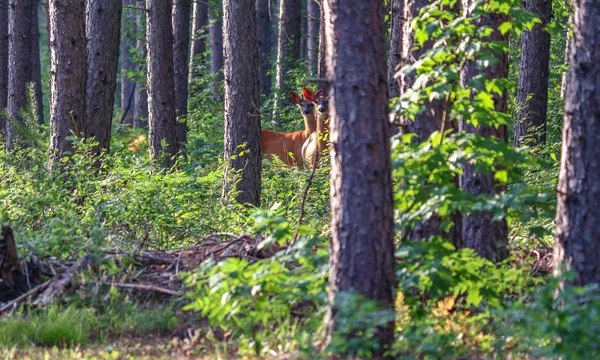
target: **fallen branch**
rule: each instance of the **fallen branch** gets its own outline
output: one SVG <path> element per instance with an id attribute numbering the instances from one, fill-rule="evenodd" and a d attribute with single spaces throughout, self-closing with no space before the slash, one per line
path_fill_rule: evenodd
<path id="1" fill-rule="evenodd" d="M 52 283 L 53 279 L 51 279 L 37 286 L 1 307 L 0 308 L 0 315 L 12 309 L 17 307 L 18 304 L 24 301 L 28 298 L 42 291 L 48 287 Z"/>
<path id="2" fill-rule="evenodd" d="M 152 291 L 170 295 L 175 296 L 180 296 L 181 294 L 180 292 L 172 290 L 151 285 L 140 284 L 118 283 L 113 283 L 105 282 L 105 284 L 113 286 L 120 288 L 129 288 L 143 290 Z"/>
<path id="3" fill-rule="evenodd" d="M 65 293 L 67 287 L 74 284 L 73 278 L 79 272 L 82 267 L 86 266 L 90 261 L 89 255 L 86 255 L 78 260 L 65 272 L 57 277 L 51 279 L 48 287 L 33 304 L 37 306 L 44 306 L 51 302 L 54 299 Z"/>

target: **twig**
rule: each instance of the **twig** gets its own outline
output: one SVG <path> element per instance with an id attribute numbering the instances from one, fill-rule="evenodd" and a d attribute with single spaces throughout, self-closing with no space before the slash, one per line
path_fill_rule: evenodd
<path id="1" fill-rule="evenodd" d="M 303 194 L 300 209 L 299 217 L 296 230 L 294 234 L 293 241 L 296 242 L 299 234 L 299 228 L 303 220 L 305 204 L 309 189 L 311 185 L 316 171 L 317 165 L 319 158 L 319 151 L 315 151 L 315 157 L 313 163 L 313 167 L 310 175 L 307 181 Z"/>
<path id="2" fill-rule="evenodd" d="M 180 296 L 181 294 L 180 292 L 160 287 L 150 285 L 140 284 L 119 283 L 115 283 L 105 282 L 105 284 L 121 288 L 128 288 L 142 290 L 152 291 L 161 293 L 174 296 Z"/>
<path id="3" fill-rule="evenodd" d="M 0 308 L 0 315 L 10 310 L 16 306 L 16 305 L 30 297 L 42 291 L 48 287 L 52 283 L 53 279 L 51 279 L 37 286 L 13 300 L 8 303 L 4 306 Z"/>
<path id="4" fill-rule="evenodd" d="M 135 92 L 137 83 L 135 81 L 132 88 L 132 90 L 129 96 L 127 105 L 120 121 L 120 124 L 124 124 L 123 123 L 128 113 L 131 106 L 132 99 Z"/>

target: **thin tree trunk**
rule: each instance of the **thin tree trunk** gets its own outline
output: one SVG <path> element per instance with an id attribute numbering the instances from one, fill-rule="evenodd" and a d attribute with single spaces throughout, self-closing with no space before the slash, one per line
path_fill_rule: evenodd
<path id="1" fill-rule="evenodd" d="M 131 96 L 132 96 L 135 84 L 134 80 L 128 77 L 128 73 L 131 71 L 135 71 L 135 66 L 130 51 L 135 45 L 132 23 L 133 25 L 135 23 L 134 12 L 136 10 L 131 9 L 135 4 L 135 0 L 122 0 L 122 4 L 127 7 L 122 11 L 121 58 L 121 79 L 120 98 L 121 110 L 124 115 L 125 109 L 129 106 Z M 128 125 L 133 126 L 133 111 L 129 111 L 123 119 L 123 123 Z M 135 107 L 135 103 L 130 105 Z M 119 0 L 111 0 L 115 2 Z"/>
<path id="2" fill-rule="evenodd" d="M 542 24 L 536 24 L 533 30 L 522 32 L 520 69 L 518 81 L 517 100 L 519 111 L 514 130 L 514 146 L 528 145 L 535 146 L 546 143 L 546 132 L 548 97 L 548 84 L 551 38 L 549 33 L 544 29 L 549 22 L 552 14 L 552 0 L 525 0 L 525 10 L 534 13 L 542 20 Z"/>
<path id="3" fill-rule="evenodd" d="M 344 301 L 343 293 L 352 291 L 378 303 L 383 308 L 384 317 L 366 313 L 368 318 L 377 318 L 379 329 L 372 339 L 378 346 L 372 349 L 374 358 L 382 358 L 383 353 L 389 349 L 394 339 L 394 305 L 395 279 L 393 206 L 388 117 L 388 100 L 384 14 L 383 1 L 345 0 L 326 0 L 324 4 L 327 42 L 331 46 L 327 50 L 327 66 L 331 87 L 330 119 L 331 123 L 331 187 L 332 233 L 329 280 L 329 309 L 325 320 L 328 331 L 328 342 L 335 336 L 352 336 L 364 329 L 353 329 L 350 334 L 338 333 L 340 324 L 350 323 L 341 313 L 338 306 L 351 306 L 352 302 Z M 342 313 L 354 312 L 346 307 Z"/>
<path id="4" fill-rule="evenodd" d="M 320 8 L 318 4 L 315 0 L 307 0 L 307 48 L 308 54 L 309 72 L 312 74 L 318 74 L 318 45 L 320 25 Z"/>
<path id="5" fill-rule="evenodd" d="M 223 0 L 225 68 L 225 160 L 228 165 L 225 170 L 223 193 L 225 198 L 233 189 L 234 183 L 236 188 L 236 200 L 240 203 L 258 206 L 260 201 L 261 167 L 259 77 L 259 59 L 256 32 L 255 0 Z M 239 153 L 241 145 L 245 148 L 245 155 L 233 157 Z"/>
<path id="6" fill-rule="evenodd" d="M 564 55 L 564 63 L 569 64 L 570 55 L 572 46 L 572 35 L 570 29 L 567 29 L 566 40 Z M 569 80 L 568 77 L 571 72 L 568 70 L 563 73 L 561 85 L 561 99 L 565 101 L 566 94 L 566 90 L 567 84 Z M 573 16 L 571 15 L 568 19 L 568 24 L 573 24 Z"/>
<path id="7" fill-rule="evenodd" d="M 174 96 L 173 49 L 172 14 L 172 2 L 161 0 L 146 0 L 147 16 L 147 41 L 148 87 L 149 131 L 150 154 L 153 159 L 159 160 L 162 165 L 168 167 L 173 165 L 177 150 L 176 119 Z M 164 148 L 162 142 L 167 142 Z"/>
<path id="8" fill-rule="evenodd" d="M 30 104 L 34 110 L 35 121 L 42 126 L 44 122 L 43 99 L 41 70 L 40 47 L 39 13 L 38 9 L 40 2 L 39 0 L 32 0 L 32 7 L 31 26 L 32 24 L 31 33 L 31 81 L 33 85 L 34 94 L 33 98 L 34 104 Z"/>
<path id="9" fill-rule="evenodd" d="M 101 2 L 92 0 L 86 0 L 87 61 L 86 106 L 85 133 L 85 138 L 94 138 L 98 145 L 97 152 L 104 151 L 109 152 L 110 146 L 113 111 L 117 81 L 121 25 L 122 7 L 120 3 L 116 1 Z"/>
<path id="10" fill-rule="evenodd" d="M 209 31 L 210 45 L 210 58 L 211 64 L 210 68 L 211 72 L 216 75 L 215 81 L 220 83 L 223 79 L 223 74 L 222 72 L 224 59 L 223 58 L 223 22 L 221 14 L 215 14 L 214 10 L 209 11 L 210 25 Z M 213 86 L 213 96 L 218 97 L 217 87 Z"/>
<path id="11" fill-rule="evenodd" d="M 8 81 L 8 96 L 7 107 L 10 118 L 7 124 L 7 149 L 12 150 L 14 146 L 15 136 L 15 121 L 23 124 L 20 112 L 28 106 L 27 85 L 31 78 L 31 28 L 32 0 L 11 0 L 9 4 L 9 58 Z"/>
<path id="12" fill-rule="evenodd" d="M 260 73 L 259 77 L 261 94 L 268 95 L 271 90 L 271 77 L 270 73 L 271 63 L 271 47 L 272 25 L 269 12 L 269 0 L 257 0 L 256 7 L 257 18 L 258 42 L 260 60 L 259 64 L 260 68 Z"/>
<path id="13" fill-rule="evenodd" d="M 307 8 L 305 5 L 307 6 L 308 0 L 300 1 L 301 6 L 300 15 L 300 38 L 299 36 L 300 42 L 300 50 L 299 59 L 306 59 L 308 55 L 307 46 L 307 39 L 306 35 L 307 31 L 307 26 L 308 18 L 304 15 L 307 14 Z"/>
<path id="14" fill-rule="evenodd" d="M 206 43 L 204 35 L 206 32 L 208 24 L 208 3 L 203 1 L 194 1 L 193 6 L 192 44 L 191 45 L 190 59 L 189 83 L 191 83 L 195 75 L 196 75 L 194 67 L 196 66 L 196 60 L 203 64 L 205 60 L 198 57 L 206 52 Z"/>
<path id="15" fill-rule="evenodd" d="M 8 89 L 8 50 L 9 46 L 8 37 L 8 18 L 9 20 L 8 11 L 8 4 L 9 0 L 0 0 L 0 142 L 5 142 L 6 120 L 1 114 L 7 109 Z"/>
<path id="16" fill-rule="evenodd" d="M 559 177 L 556 225 L 556 240 L 554 254 L 556 272 L 570 270 L 576 272 L 575 285 L 600 284 L 600 197 L 600 149 L 597 145 L 600 140 L 600 71 L 600 37 L 600 2 L 589 0 L 574 1 L 574 26 L 570 62 L 570 72 L 567 85 L 565 113 L 562 138 L 562 157 Z"/>
<path id="17" fill-rule="evenodd" d="M 324 7 L 325 6 L 321 5 L 320 12 L 320 20 L 319 37 L 318 60 L 318 74 L 321 81 L 318 87 L 323 90 L 323 95 L 328 97 L 329 91 L 329 84 L 327 80 L 326 56 L 327 50 L 327 46 L 325 34 L 325 27 L 326 29 Z"/>
<path id="18" fill-rule="evenodd" d="M 138 69 L 144 72 L 144 79 L 142 83 L 137 84 L 135 93 L 134 102 L 133 127 L 138 128 L 147 127 L 148 113 L 147 82 L 146 80 L 147 76 L 146 65 L 145 64 L 137 64 Z M 138 56 L 145 58 L 147 53 L 146 44 L 145 11 L 138 10 L 136 13 L 136 32 L 138 35 L 136 39 L 136 48 Z M 145 9 L 145 0 L 138 0 L 138 8 Z"/>
<path id="19" fill-rule="evenodd" d="M 401 64 L 403 44 L 403 26 L 405 22 L 410 22 L 410 19 L 403 20 L 404 12 L 404 0 L 391 0 L 391 19 L 390 42 L 390 46 L 388 58 L 388 87 L 390 98 L 398 97 L 400 96 L 399 79 L 395 79 L 394 76 L 397 71 L 398 66 Z"/>
<path id="20" fill-rule="evenodd" d="M 177 140 L 178 150 L 182 151 L 185 147 L 187 135 L 187 114 L 188 92 L 188 76 L 189 70 L 188 66 L 190 38 L 191 0 L 174 0 L 173 15 L 173 55 L 174 81 L 175 91 L 174 95 L 177 120 Z"/>
<path id="21" fill-rule="evenodd" d="M 85 16 L 85 3 L 80 0 L 49 0 L 49 14 L 51 26 L 50 36 L 51 48 L 51 94 L 50 120 L 51 128 L 50 151 L 52 164 L 56 164 L 65 152 L 73 150 L 72 143 L 66 139 L 72 135 L 83 136 L 85 109 L 86 87 L 86 57 L 81 55 L 86 53 Z"/>

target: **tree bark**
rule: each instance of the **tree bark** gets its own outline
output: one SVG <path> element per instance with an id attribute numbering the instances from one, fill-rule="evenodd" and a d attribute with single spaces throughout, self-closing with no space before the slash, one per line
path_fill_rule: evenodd
<path id="1" fill-rule="evenodd" d="M 83 136 L 84 125 L 86 90 L 86 57 L 81 55 L 86 53 L 85 16 L 85 3 L 80 0 L 49 0 L 49 12 L 51 27 L 50 35 L 51 49 L 51 96 L 50 117 L 51 131 L 50 148 L 51 160 L 55 165 L 66 151 L 73 151 L 72 142 L 66 139 L 70 135 Z"/>
<path id="2" fill-rule="evenodd" d="M 147 84 L 147 72 L 145 64 L 137 64 L 139 71 L 143 71 L 144 75 L 142 82 L 137 84 L 134 99 L 133 127 L 138 128 L 147 127 L 148 111 Z M 136 51 L 139 56 L 145 58 L 147 53 L 146 44 L 145 11 L 138 10 L 136 13 L 136 31 L 137 35 L 136 42 Z M 138 8 L 145 9 L 145 0 L 138 0 Z"/>
<path id="3" fill-rule="evenodd" d="M 327 43 L 327 65 L 331 94 L 330 110 L 331 132 L 331 186 L 332 236 L 329 281 L 330 288 L 328 313 L 325 320 L 328 331 L 328 342 L 336 335 L 339 323 L 348 320 L 340 318 L 338 310 L 340 293 L 353 291 L 379 303 L 383 309 L 393 314 L 395 290 L 394 229 L 388 115 L 388 100 L 384 14 L 383 1 L 343 0 L 326 0 L 324 5 Z M 394 339 L 394 315 L 380 320 L 381 324 L 374 340 L 380 345 L 373 350 L 375 358 L 381 358 L 383 353 L 388 350 Z"/>
<path id="4" fill-rule="evenodd" d="M 188 92 L 188 74 L 189 70 L 188 66 L 190 38 L 191 0 L 174 0 L 173 15 L 173 55 L 174 67 L 175 105 L 177 120 L 177 142 L 178 150 L 182 151 L 185 147 L 187 135 L 187 114 Z"/>
<path id="5" fill-rule="evenodd" d="M 194 67 L 197 61 L 204 63 L 203 59 L 197 58 L 206 52 L 206 43 L 204 35 L 206 31 L 206 27 L 208 26 L 208 4 L 203 1 L 194 1 L 193 8 L 193 23 L 192 28 L 193 32 L 190 56 L 190 60 L 189 83 L 191 83 L 196 73 Z"/>
<path id="6" fill-rule="evenodd" d="M 462 217 L 462 246 L 474 249 L 480 256 L 496 262 L 504 260 L 508 255 L 508 227 L 505 219 L 492 221 L 493 216 L 490 212 L 479 215 L 473 215 Z M 463 174 L 459 179 L 460 188 L 473 195 L 489 195 L 494 194 L 502 190 L 494 179 L 494 174 L 485 175 L 475 171 L 471 164 L 466 164 L 463 169 Z M 481 125 L 477 128 L 470 124 L 463 122 L 460 125 L 462 131 L 473 133 L 486 137 L 493 136 L 507 142 L 507 126 L 492 127 Z M 508 78 L 508 53 L 497 54 L 498 59 L 497 63 L 482 70 L 488 79 L 501 78 Z M 494 14 L 486 16 L 479 26 L 488 26 L 493 29 L 497 28 L 508 19 L 503 15 Z M 466 87 L 468 82 L 477 74 L 478 70 L 473 62 L 466 65 L 461 77 L 462 84 Z M 495 96 L 495 112 L 507 112 L 507 95 Z M 488 39 L 490 41 L 508 41 L 507 35 L 502 35 L 499 31 L 495 30 Z M 469 11 L 471 0 L 464 0 L 463 11 Z"/>
<path id="7" fill-rule="evenodd" d="M 309 69 L 310 74 L 318 74 L 318 46 L 320 27 L 320 8 L 318 4 L 315 0 L 307 0 L 307 45 Z"/>
<path id="8" fill-rule="evenodd" d="M 259 80 L 259 58 L 256 31 L 255 0 L 223 0 L 223 7 L 225 64 L 224 68 L 225 82 L 225 160 L 228 165 L 225 169 L 223 194 L 226 198 L 236 185 L 236 198 L 239 203 L 258 206 L 260 201 L 261 167 Z M 231 157 L 240 153 L 240 146 L 243 146 L 245 154 L 241 156 Z M 239 182 L 235 181 L 235 177 L 239 177 Z"/>
<path id="9" fill-rule="evenodd" d="M 564 63 L 569 64 L 570 55 L 572 44 L 571 45 L 572 35 L 568 25 L 574 23 L 572 14 L 568 19 L 568 23 L 566 25 L 567 30 L 565 47 L 564 56 Z M 566 93 L 566 89 L 570 72 L 569 69 L 563 73 L 561 84 L 561 100 L 565 101 Z"/>
<path id="10" fill-rule="evenodd" d="M 261 94 L 268 95 L 271 90 L 271 77 L 270 73 L 271 63 L 271 45 L 272 25 L 269 12 L 269 0 L 257 0 L 256 5 L 258 38 L 259 55 L 260 59 L 259 63 L 260 71 L 259 77 Z"/>
<path id="11" fill-rule="evenodd" d="M 168 167 L 173 165 L 177 151 L 176 120 L 174 96 L 173 49 L 172 14 L 172 2 L 161 0 L 146 0 L 147 16 L 147 41 L 148 45 L 147 52 L 148 78 L 149 132 L 150 153 L 152 158 L 159 161 L 164 166 Z M 160 142 L 166 142 L 165 148 Z"/>
<path id="12" fill-rule="evenodd" d="M 321 5 L 320 10 L 320 26 L 319 30 L 318 65 L 318 73 L 320 81 L 318 87 L 323 90 L 323 95 L 328 97 L 329 91 L 329 84 L 327 78 L 326 55 L 327 51 L 327 44 L 325 36 L 325 13 L 324 7 L 325 6 Z"/>
<path id="13" fill-rule="evenodd" d="M 132 25 L 135 21 L 133 10 L 130 8 L 125 8 L 122 12 L 122 19 L 123 19 L 121 39 L 121 87 L 120 92 L 121 104 L 121 108 L 123 115 L 127 108 L 133 109 L 135 106 L 133 100 L 135 81 L 127 76 L 130 71 L 135 71 L 135 66 L 130 51 L 135 45 L 134 35 L 132 29 Z M 128 125 L 133 126 L 133 111 L 128 111 L 126 115 L 123 119 L 123 123 Z M 122 0 L 123 6 L 132 7 L 135 5 L 135 0 Z M 115 2 L 119 0 L 111 0 Z"/>
<path id="14" fill-rule="evenodd" d="M 600 90 L 597 86 L 600 82 L 600 36 L 600 3 L 593 0 L 576 0 L 574 4 L 574 25 L 570 61 L 570 72 L 567 85 L 565 113 L 562 138 L 562 157 L 559 177 L 556 225 L 556 239 L 554 253 L 556 273 L 563 271 L 562 266 L 577 273 L 574 281 L 576 285 L 600 284 L 600 214 L 600 149 L 597 145 L 600 138 Z"/>
<path id="15" fill-rule="evenodd" d="M 395 79 L 394 76 L 397 71 L 398 66 L 401 64 L 402 55 L 403 33 L 403 26 L 405 23 L 403 20 L 404 12 L 404 4 L 405 0 L 391 0 L 391 19 L 390 42 L 390 46 L 387 65 L 388 67 L 388 89 L 390 98 L 399 97 L 400 95 L 399 79 Z M 411 20 L 406 19 L 407 23 Z M 412 41 L 412 38 L 408 40 Z"/>
<path id="16" fill-rule="evenodd" d="M 548 84 L 551 38 L 549 33 L 543 29 L 549 23 L 552 13 L 552 0 L 525 0 L 525 10 L 534 13 L 541 19 L 542 23 L 535 25 L 532 31 L 524 31 L 522 34 L 520 68 L 517 93 L 517 102 L 519 109 L 514 130 L 514 142 L 515 146 L 527 145 L 532 146 L 540 145 L 545 143 L 546 135 L 548 96 Z"/>
<path id="17" fill-rule="evenodd" d="M 0 142 L 5 142 L 6 120 L 1 113 L 7 109 L 8 89 L 8 50 L 9 46 L 8 37 L 8 21 L 9 17 L 8 14 L 9 10 L 8 6 L 9 0 L 0 0 Z"/>
<path id="18" fill-rule="evenodd" d="M 109 152 L 110 146 L 113 110 L 115 99 L 115 93 L 117 82 L 122 9 L 121 3 L 114 1 L 100 2 L 92 0 L 86 0 L 87 60 L 85 138 L 94 138 L 98 143 L 97 152 L 104 151 Z"/>
<path id="19" fill-rule="evenodd" d="M 41 66 L 40 51 L 40 41 L 39 18 L 39 14 L 38 9 L 40 2 L 39 0 L 32 0 L 31 31 L 31 78 L 30 80 L 33 85 L 34 94 L 32 98 L 35 103 L 30 105 L 34 111 L 35 122 L 43 126 L 44 122 L 43 99 L 42 86 Z"/>
<path id="20" fill-rule="evenodd" d="M 221 14 L 215 14 L 214 10 L 209 11 L 210 25 L 209 31 L 210 45 L 210 58 L 211 64 L 210 68 L 212 73 L 216 75 L 216 81 L 219 82 L 223 80 L 223 75 L 221 71 L 223 68 L 224 59 L 223 58 L 223 22 Z M 215 89 L 213 90 L 214 96 L 218 95 Z"/>
<path id="21" fill-rule="evenodd" d="M 9 0 L 9 58 L 8 81 L 8 95 L 7 108 L 10 119 L 7 123 L 6 131 L 7 139 L 7 149 L 12 150 L 14 146 L 15 136 L 15 127 L 13 122 L 22 122 L 21 112 L 28 106 L 27 85 L 31 78 L 31 28 L 32 0 Z"/>

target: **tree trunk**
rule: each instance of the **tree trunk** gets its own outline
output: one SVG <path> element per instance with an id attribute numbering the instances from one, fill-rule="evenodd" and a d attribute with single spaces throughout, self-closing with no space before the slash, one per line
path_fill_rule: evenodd
<path id="1" fill-rule="evenodd" d="M 493 221 L 493 213 L 482 213 L 484 214 L 466 216 L 462 218 L 462 243 L 465 247 L 474 249 L 480 256 L 496 262 L 504 260 L 508 255 L 508 231 L 507 224 L 505 219 Z M 460 186 L 464 191 L 474 195 L 490 195 L 503 190 L 498 187 L 493 174 L 486 175 L 476 172 L 471 164 L 466 164 L 463 169 L 463 174 L 459 179 Z M 462 131 L 473 133 L 486 137 L 494 136 L 507 142 L 507 126 L 492 127 L 481 125 L 476 129 L 473 125 L 462 122 L 460 126 Z M 497 54 L 498 62 L 492 66 L 488 66 L 483 70 L 488 79 L 501 78 L 508 78 L 508 53 Z M 497 28 L 508 19 L 503 15 L 493 14 L 484 18 L 480 26 L 488 26 L 493 29 Z M 466 87 L 469 80 L 477 75 L 478 70 L 473 62 L 465 65 L 465 69 L 461 75 L 461 83 Z M 495 96 L 495 111 L 500 112 L 507 112 L 507 95 Z M 508 41 L 507 36 L 501 35 L 499 31 L 494 31 L 488 39 L 490 41 Z M 469 11 L 471 0 L 465 0 L 463 7 L 464 11 Z"/>
<path id="2" fill-rule="evenodd" d="M 325 31 L 326 25 L 324 19 L 325 19 L 324 6 L 322 5 L 320 9 L 320 20 L 319 34 L 318 61 L 318 71 L 319 79 L 322 80 L 318 84 L 318 88 L 323 89 L 323 96 L 328 96 L 329 92 L 329 85 L 327 81 L 326 55 L 327 51 L 327 46 L 326 42 Z"/>
<path id="3" fill-rule="evenodd" d="M 276 82 L 275 86 L 278 91 L 275 95 L 274 99 L 273 118 L 274 122 L 279 123 L 279 112 L 280 104 L 283 98 L 280 94 L 286 94 L 291 90 L 288 83 L 287 73 L 291 68 L 291 64 L 300 58 L 301 32 L 301 0 L 280 0 L 279 24 L 278 45 L 276 73 Z"/>
<path id="4" fill-rule="evenodd" d="M 260 90 L 261 94 L 268 95 L 271 90 L 271 77 L 270 73 L 271 63 L 271 45 L 272 25 L 269 12 L 269 0 L 257 0 L 256 7 L 258 38 L 257 36 L 258 42 L 260 61 L 259 63 L 260 69 L 259 79 L 260 83 Z"/>
<path id="5" fill-rule="evenodd" d="M 13 149 L 15 138 L 15 122 L 23 123 L 20 112 L 28 106 L 27 85 L 31 78 L 31 28 L 32 0 L 11 0 L 9 3 L 9 58 L 8 81 L 8 95 L 7 108 L 10 119 L 7 123 L 7 147 L 10 151 Z"/>
<path id="6" fill-rule="evenodd" d="M 97 152 L 104 151 L 109 152 L 111 136 L 112 119 L 117 81 L 121 26 L 122 4 L 116 1 L 99 2 L 91 0 L 86 0 L 87 63 L 85 138 L 94 138 L 98 145 Z"/>
<path id="7" fill-rule="evenodd" d="M 574 24 L 570 63 L 570 72 L 567 85 L 565 113 L 562 140 L 562 157 L 559 177 L 556 225 L 556 240 L 554 252 L 555 268 L 559 274 L 563 265 L 576 273 L 575 285 L 600 284 L 600 203 L 600 149 L 596 140 L 600 140 L 600 90 L 597 86 L 600 82 L 600 38 L 600 2 L 581 0 L 574 2 Z"/>
<path id="8" fill-rule="evenodd" d="M 30 104 L 34 111 L 35 122 L 43 126 L 44 122 L 43 99 L 42 86 L 41 66 L 40 51 L 40 41 L 39 18 L 38 8 L 40 3 L 40 0 L 32 0 L 31 33 L 31 78 L 30 80 L 33 85 L 34 94 L 33 98 L 34 104 Z"/>
<path id="9" fill-rule="evenodd" d="M 8 87 L 8 31 L 8 4 L 9 0 L 0 0 L 0 142 L 4 142 L 5 138 L 6 124 L 6 119 L 1 115 L 7 109 Z"/>
<path id="10" fill-rule="evenodd" d="M 388 67 L 388 89 L 390 98 L 398 97 L 400 96 L 399 79 L 395 79 L 394 76 L 398 69 L 397 69 L 401 62 L 402 57 L 403 29 L 403 25 L 406 23 L 403 21 L 404 11 L 404 0 L 391 0 L 391 19 L 390 42 L 390 46 L 387 65 Z M 410 20 L 406 18 L 405 22 L 410 22 Z M 416 6 L 413 2 L 412 6 Z M 412 37 L 408 40 L 412 41 Z M 414 35 L 411 30 L 411 35 Z"/>
<path id="11" fill-rule="evenodd" d="M 139 71 L 143 71 L 144 75 L 143 82 L 137 84 L 133 103 L 134 101 L 133 127 L 138 128 L 147 127 L 148 112 L 147 85 L 147 72 L 145 63 L 141 63 L 137 65 Z M 146 58 L 145 57 L 147 53 L 146 48 L 146 38 L 145 15 L 145 11 L 138 10 L 136 13 L 136 31 L 137 35 L 136 40 L 136 49 L 138 56 Z M 145 0 L 138 0 L 137 8 L 145 9 Z"/>
<path id="12" fill-rule="evenodd" d="M 534 13 L 542 20 L 542 24 L 536 24 L 533 29 L 522 33 L 520 68 L 517 93 L 517 102 L 519 110 L 514 130 L 514 146 L 528 145 L 535 146 L 545 143 L 546 135 L 547 110 L 548 100 L 548 83 L 551 39 L 549 33 L 544 29 L 549 22 L 552 14 L 552 0 L 525 0 L 525 10 Z"/>
<path id="13" fill-rule="evenodd" d="M 123 119 L 123 123 L 128 125 L 133 126 L 133 113 L 132 109 L 136 106 L 133 102 L 134 98 L 134 86 L 136 86 L 135 81 L 127 76 L 130 71 L 135 71 L 135 66 L 130 51 L 135 45 L 135 43 L 132 24 L 136 22 L 135 21 L 133 9 L 129 8 L 125 8 L 122 12 L 122 16 L 121 53 L 121 108 L 123 115 L 127 110 L 127 113 Z M 122 0 L 124 6 L 131 7 L 135 5 L 135 0 Z M 115 1 L 119 0 L 111 0 Z"/>
<path id="14" fill-rule="evenodd" d="M 375 358 L 380 358 L 394 340 L 394 292 L 395 288 L 394 233 L 392 188 L 388 117 L 388 100 L 384 14 L 383 1 L 343 0 L 326 0 L 324 4 L 327 42 L 332 47 L 327 49 L 327 65 L 331 94 L 330 112 L 331 130 L 331 186 L 332 236 L 329 281 L 329 307 L 326 319 L 329 341 L 338 334 L 338 323 L 348 323 L 348 319 L 342 318 L 339 311 L 341 293 L 353 291 L 371 300 L 378 302 L 381 307 L 393 314 L 387 318 L 378 318 L 380 326 L 374 340 L 380 345 L 373 350 Z M 346 308 L 344 312 L 353 311 Z"/>
<path id="15" fill-rule="evenodd" d="M 192 38 L 193 38 L 191 46 L 190 59 L 189 83 L 191 83 L 196 73 L 194 67 L 197 61 L 204 64 L 204 59 L 197 58 L 206 53 L 206 43 L 204 35 L 206 31 L 206 27 L 208 26 L 208 3 L 203 1 L 194 1 L 193 8 L 193 20 L 192 31 L 193 29 Z"/>
<path id="16" fill-rule="evenodd" d="M 315 0 L 307 0 L 307 45 L 309 69 L 310 74 L 318 74 L 318 46 L 320 26 L 320 8 L 318 4 Z"/>
<path id="17" fill-rule="evenodd" d="M 210 68 L 212 73 L 216 75 L 216 81 L 220 83 L 223 79 L 223 75 L 222 72 L 224 59 L 223 58 L 223 22 L 221 14 L 215 14 L 214 10 L 209 11 L 210 25 L 209 31 L 210 45 L 210 58 L 211 64 Z M 212 92 L 217 96 L 216 89 Z"/>
<path id="18" fill-rule="evenodd" d="M 173 15 L 173 41 L 174 81 L 175 91 L 174 95 L 177 120 L 177 140 L 178 150 L 182 151 L 185 147 L 187 132 L 187 114 L 188 92 L 188 74 L 189 70 L 188 65 L 190 37 L 191 0 L 174 0 Z"/>
<path id="19" fill-rule="evenodd" d="M 86 53 L 85 14 L 85 3 L 80 0 L 50 0 L 49 7 L 49 12 L 51 27 L 50 35 L 51 49 L 51 98 L 50 117 L 51 131 L 50 148 L 51 160 L 55 165 L 65 151 L 72 151 L 72 143 L 66 139 L 70 135 L 83 136 L 84 125 L 86 90 L 86 57 L 81 55 Z"/>
<path id="20" fill-rule="evenodd" d="M 260 201 L 261 167 L 259 80 L 259 59 L 256 32 L 255 0 L 223 0 L 224 37 L 225 65 L 224 69 L 225 81 L 225 160 L 228 165 L 225 169 L 223 196 L 227 197 L 235 183 L 236 189 L 236 200 L 240 203 L 258 206 Z M 231 158 L 239 153 L 240 146 L 244 146 L 244 155 Z"/>
<path id="21" fill-rule="evenodd" d="M 574 23 L 572 14 L 568 19 L 568 23 L 564 25 L 567 27 L 566 41 L 564 55 L 564 63 L 569 65 L 570 54 L 572 46 L 572 35 L 569 29 L 568 25 Z M 563 73 L 561 84 L 561 100 L 565 101 L 566 93 L 566 89 L 568 81 L 568 77 L 571 72 L 568 70 Z"/>

